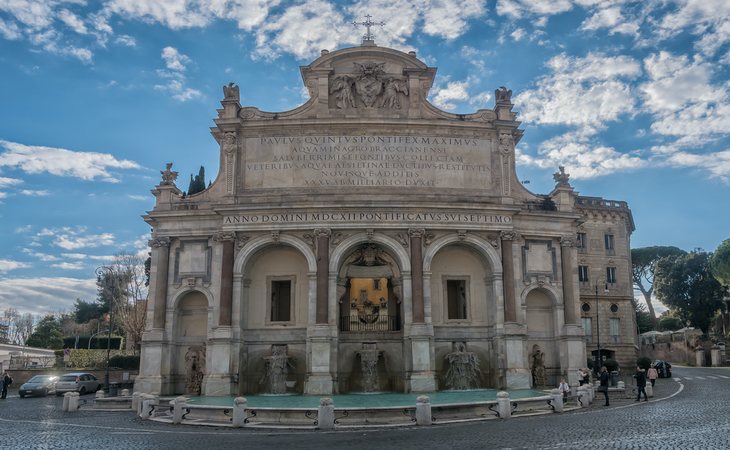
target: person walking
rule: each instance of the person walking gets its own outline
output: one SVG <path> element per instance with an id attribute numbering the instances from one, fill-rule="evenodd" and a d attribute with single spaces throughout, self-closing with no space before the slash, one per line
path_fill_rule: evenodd
<path id="1" fill-rule="evenodd" d="M 562 378 L 558 388 L 562 395 L 564 401 L 568 399 L 567 398 L 570 393 L 570 388 L 568 384 L 565 379 L 566 378 Z"/>
<path id="2" fill-rule="evenodd" d="M 609 374 L 606 366 L 601 366 L 600 381 L 599 391 L 603 392 L 605 399 L 605 406 L 609 406 L 608 386 L 609 384 Z"/>
<path id="3" fill-rule="evenodd" d="M 636 402 L 640 401 L 642 392 L 644 396 L 644 401 L 648 401 L 648 397 L 645 389 L 646 385 L 646 372 L 642 367 L 637 367 L 637 371 L 634 376 L 636 380 L 637 392 L 637 397 Z"/>
<path id="4" fill-rule="evenodd" d="M 12 384 L 12 379 L 7 372 L 5 372 L 2 377 L 2 386 L 1 390 L 0 399 L 6 399 L 8 387 Z"/>
<path id="5" fill-rule="evenodd" d="M 658 373 L 656 369 L 652 366 L 650 366 L 647 372 L 647 376 L 650 382 L 652 387 L 654 387 L 656 380 L 658 377 Z"/>

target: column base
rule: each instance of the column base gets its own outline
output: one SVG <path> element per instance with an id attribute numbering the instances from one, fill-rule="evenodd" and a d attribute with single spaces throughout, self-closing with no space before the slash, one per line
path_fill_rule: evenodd
<path id="1" fill-rule="evenodd" d="M 532 387 L 531 384 L 532 377 L 531 372 L 527 369 L 507 369 L 505 376 L 506 385 L 506 389 L 529 389 Z"/>

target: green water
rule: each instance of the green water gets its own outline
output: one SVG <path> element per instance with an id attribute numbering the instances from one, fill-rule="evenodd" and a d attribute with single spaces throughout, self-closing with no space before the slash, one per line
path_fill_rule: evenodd
<path id="1" fill-rule="evenodd" d="M 327 396 L 333 399 L 336 408 L 374 407 L 412 406 L 416 405 L 416 398 L 421 395 L 429 395 L 432 405 L 489 401 L 495 401 L 498 390 L 492 389 L 480 389 L 465 391 L 444 391 L 429 393 L 413 393 L 409 394 L 401 393 L 343 394 Z M 289 395 L 245 395 L 249 408 L 318 408 L 321 396 Z M 208 397 L 202 396 L 189 398 L 188 402 L 194 404 L 233 406 L 233 397 Z M 528 389 L 508 391 L 512 400 L 545 395 L 544 391 Z"/>

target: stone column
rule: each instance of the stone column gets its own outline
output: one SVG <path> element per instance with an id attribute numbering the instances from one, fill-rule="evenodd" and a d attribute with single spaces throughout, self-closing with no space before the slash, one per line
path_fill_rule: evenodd
<path id="1" fill-rule="evenodd" d="M 328 324 L 329 272 L 329 239 L 332 231 L 328 229 L 314 229 L 314 235 L 316 236 L 317 258 L 316 300 L 316 324 Z"/>
<path id="2" fill-rule="evenodd" d="M 234 251 L 235 241 L 235 232 L 221 232 L 214 235 L 213 240 L 222 243 L 221 272 L 219 314 L 219 326 L 231 326 L 232 322 L 232 306 Z"/>
<path id="3" fill-rule="evenodd" d="M 572 237 L 566 236 L 560 238 L 561 252 L 561 262 L 562 284 L 564 312 L 565 324 L 576 324 L 576 316 L 575 293 L 573 284 L 574 270 L 572 255 L 571 254 L 574 243 Z"/>
<path id="4" fill-rule="evenodd" d="M 516 233 L 511 231 L 505 231 L 500 234 L 501 240 L 503 277 L 504 319 L 505 322 L 517 322 L 515 299 L 514 272 L 513 249 L 513 242 L 516 238 Z"/>
<path id="5" fill-rule="evenodd" d="M 412 293 L 412 323 L 425 323 L 424 297 L 423 294 L 423 268 L 422 245 L 422 241 L 424 233 L 424 229 L 409 229 L 411 257 Z"/>
<path id="6" fill-rule="evenodd" d="M 169 267 L 169 256 L 170 238 L 164 237 L 152 239 L 149 243 L 156 255 L 155 278 L 154 288 L 155 286 L 153 313 L 153 328 L 160 329 L 165 329 L 166 304 Z"/>

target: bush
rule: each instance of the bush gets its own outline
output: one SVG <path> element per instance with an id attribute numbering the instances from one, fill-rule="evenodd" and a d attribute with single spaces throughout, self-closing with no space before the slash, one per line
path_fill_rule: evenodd
<path id="1" fill-rule="evenodd" d="M 609 372 L 615 371 L 618 370 L 619 365 L 617 361 L 614 359 L 609 358 L 605 360 L 603 365 L 607 368 Z"/>
<path id="2" fill-rule="evenodd" d="M 140 366 L 140 355 L 116 355 L 110 358 L 110 367 L 114 367 L 116 368 L 123 369 L 138 370 Z"/>
<path id="3" fill-rule="evenodd" d="M 651 359 L 647 357 L 641 357 L 637 359 L 637 366 L 645 370 L 649 369 L 651 365 Z"/>

